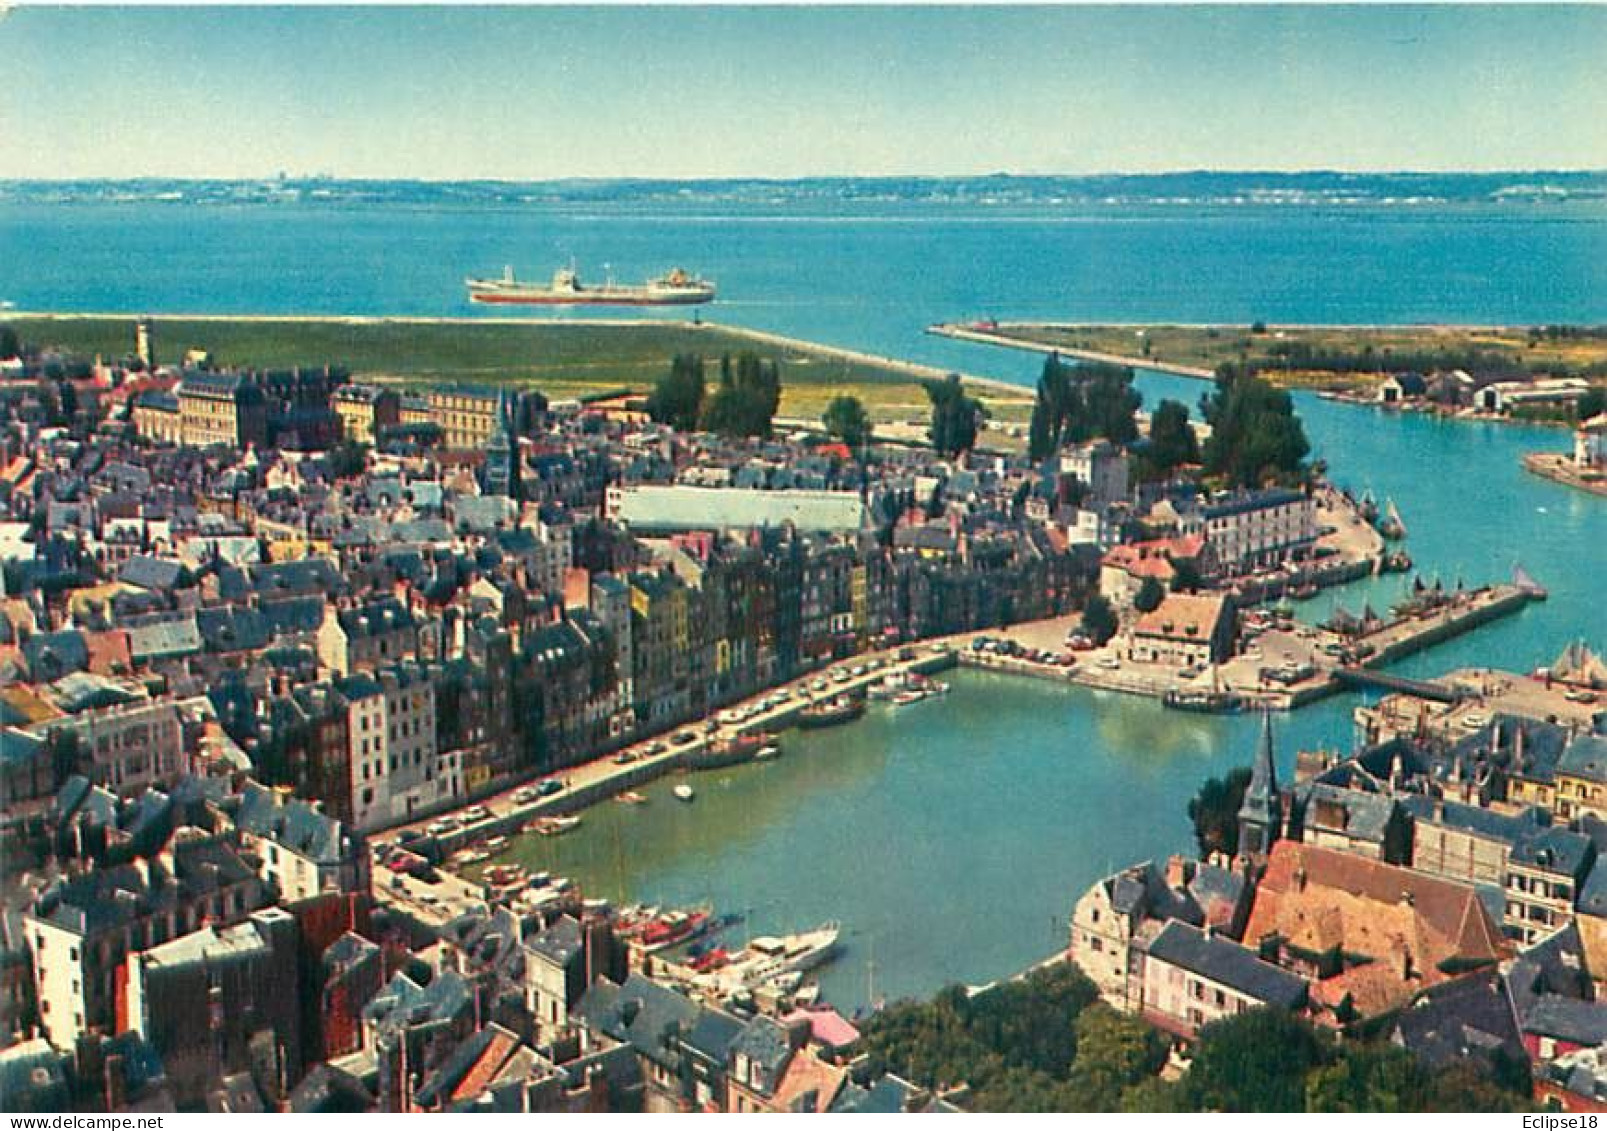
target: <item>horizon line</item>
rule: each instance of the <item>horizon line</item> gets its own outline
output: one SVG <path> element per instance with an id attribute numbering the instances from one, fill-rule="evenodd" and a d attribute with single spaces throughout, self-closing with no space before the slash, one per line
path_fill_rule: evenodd
<path id="1" fill-rule="evenodd" d="M 758 182 L 784 184 L 823 180 L 875 181 L 898 180 L 948 181 L 993 179 L 1086 180 L 1109 178 L 1156 178 L 1180 176 L 1352 176 L 1357 177 L 1432 176 L 1607 175 L 1607 166 L 1464 168 L 1381 168 L 1353 169 L 1321 166 L 1296 168 L 1183 168 L 1144 171 L 1054 172 L 889 172 L 865 173 L 824 172 L 787 175 L 746 174 L 674 175 L 608 174 L 531 177 L 486 176 L 348 175 L 334 173 L 192 174 L 145 173 L 124 175 L 103 174 L 56 177 L 0 177 L 0 185 L 163 182 L 180 183 L 277 181 L 294 182 L 311 181 L 363 183 L 554 185 L 574 184 L 713 183 Z"/>

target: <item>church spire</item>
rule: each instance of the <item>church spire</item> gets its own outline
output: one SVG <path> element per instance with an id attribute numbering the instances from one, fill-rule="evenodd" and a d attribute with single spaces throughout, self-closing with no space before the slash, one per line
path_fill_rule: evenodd
<path id="1" fill-rule="evenodd" d="M 1238 854 L 1245 856 L 1265 856 L 1281 832 L 1282 805 L 1277 781 L 1275 754 L 1270 710 L 1264 710 L 1260 739 L 1252 768 L 1252 776 L 1238 814 L 1239 828 Z"/>

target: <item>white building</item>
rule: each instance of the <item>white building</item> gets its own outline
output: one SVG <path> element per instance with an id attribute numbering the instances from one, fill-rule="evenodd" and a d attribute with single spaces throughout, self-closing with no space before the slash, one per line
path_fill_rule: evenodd
<path id="1" fill-rule="evenodd" d="M 1127 500 L 1130 488 L 1128 455 L 1122 450 L 1106 441 L 1100 440 L 1065 449 L 1058 455 L 1061 474 L 1071 474 L 1088 487 L 1088 496 L 1085 502 L 1091 506 L 1102 508 Z"/>
<path id="2" fill-rule="evenodd" d="M 463 795 L 461 751 L 441 752 L 437 750 L 434 687 L 424 668 L 414 665 L 401 665 L 340 680 L 335 686 L 348 705 L 353 820 L 364 831 L 412 819 L 415 815 L 441 807 Z"/>
<path id="3" fill-rule="evenodd" d="M 1581 469 L 1607 469 L 1607 413 L 1601 413 L 1582 423 L 1574 432 L 1574 464 Z"/>
<path id="4" fill-rule="evenodd" d="M 1281 487 L 1223 495 L 1179 512 L 1179 534 L 1202 534 L 1218 567 L 1229 573 L 1276 566 L 1307 553 L 1318 537 L 1314 501 L 1302 492 Z"/>

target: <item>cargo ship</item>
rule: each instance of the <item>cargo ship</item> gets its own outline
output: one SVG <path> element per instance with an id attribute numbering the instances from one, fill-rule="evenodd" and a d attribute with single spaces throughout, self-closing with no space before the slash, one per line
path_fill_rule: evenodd
<path id="1" fill-rule="evenodd" d="M 677 268 L 640 286 L 608 282 L 598 285 L 584 284 L 573 267 L 558 269 L 548 285 L 517 281 L 511 267 L 506 267 L 502 278 L 467 278 L 465 282 L 470 300 L 477 303 L 521 305 L 617 305 L 636 306 L 701 304 L 714 300 L 716 285 Z"/>

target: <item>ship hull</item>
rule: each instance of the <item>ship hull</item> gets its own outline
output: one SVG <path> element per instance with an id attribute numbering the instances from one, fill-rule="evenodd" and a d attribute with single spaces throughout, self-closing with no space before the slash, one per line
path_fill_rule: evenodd
<path id="1" fill-rule="evenodd" d="M 698 305 L 712 301 L 714 295 L 710 293 L 619 295 L 591 294 L 561 295 L 533 293 L 470 292 L 470 301 L 483 304 L 506 305 L 578 306 L 595 305 L 618 306 L 657 306 Z"/>

